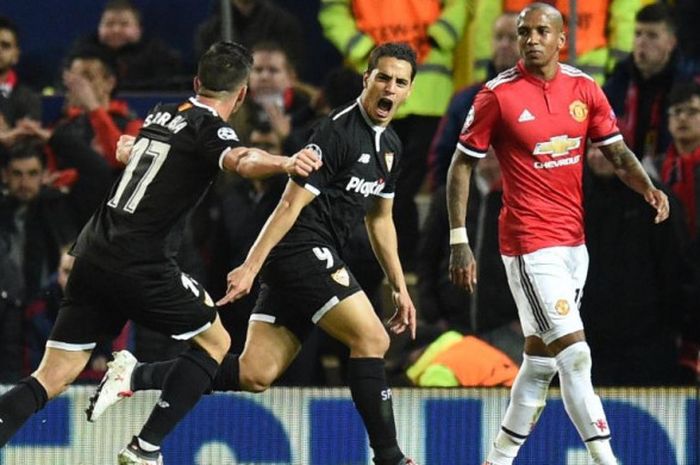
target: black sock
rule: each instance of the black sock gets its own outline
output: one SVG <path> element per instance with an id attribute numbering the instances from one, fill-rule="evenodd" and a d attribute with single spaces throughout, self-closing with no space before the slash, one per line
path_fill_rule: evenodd
<path id="1" fill-rule="evenodd" d="M 168 361 L 138 364 L 135 368 L 132 375 L 131 388 L 134 391 L 148 390 L 153 389 L 158 390 L 162 389 L 165 377 L 177 360 L 178 359 L 168 360 Z M 238 354 L 227 354 L 224 358 L 218 370 L 210 390 L 207 393 L 214 391 L 240 391 Z"/>
<path id="2" fill-rule="evenodd" d="M 42 409 L 45 405 L 48 399 L 47 393 L 43 386 L 33 377 L 30 376 L 19 381 L 19 383 L 0 397 L 0 435 L 0 447 L 4 446 L 31 415 Z"/>
<path id="3" fill-rule="evenodd" d="M 134 368 L 131 381 L 131 388 L 134 392 L 144 390 L 162 390 L 165 378 L 178 359 L 174 359 L 160 362 L 140 363 Z"/>
<path id="4" fill-rule="evenodd" d="M 397 443 L 391 396 L 391 391 L 387 385 L 384 363 L 382 358 L 350 358 L 348 365 L 348 375 L 349 385 L 354 403 L 364 422 L 375 457 L 374 460 L 377 465 L 395 465 L 404 457 Z"/>
<path id="5" fill-rule="evenodd" d="M 227 354 L 224 358 L 218 370 L 215 378 L 212 384 L 212 391 L 240 391 L 239 370 L 239 354 Z"/>
<path id="6" fill-rule="evenodd" d="M 219 364 L 204 351 L 193 348 L 180 355 L 174 362 L 170 370 L 165 377 L 161 396 L 138 437 L 158 447 L 164 438 L 195 405 L 205 391 L 209 389 Z"/>

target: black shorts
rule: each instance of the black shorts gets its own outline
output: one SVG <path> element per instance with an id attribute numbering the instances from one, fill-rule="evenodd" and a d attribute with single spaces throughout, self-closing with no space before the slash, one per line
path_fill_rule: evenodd
<path id="1" fill-rule="evenodd" d="M 352 273 L 347 266 L 334 250 L 328 247 L 311 247 L 308 249 L 283 258 L 279 258 L 266 263 L 260 275 L 261 287 L 257 301 L 250 318 L 251 321 L 261 321 L 281 325 L 290 330 L 301 342 L 305 340 L 317 322 L 340 301 L 362 290 Z"/>
<path id="2" fill-rule="evenodd" d="M 186 340 L 207 329 L 216 318 L 217 313 L 212 300 L 201 285 L 175 267 L 164 268 L 163 273 L 153 274 L 146 277 L 127 275 L 105 270 L 84 259 L 76 258 L 57 317 L 46 346 L 68 350 L 86 350 L 94 348 L 95 343 L 115 338 L 129 319 L 148 328 L 180 340 Z"/>

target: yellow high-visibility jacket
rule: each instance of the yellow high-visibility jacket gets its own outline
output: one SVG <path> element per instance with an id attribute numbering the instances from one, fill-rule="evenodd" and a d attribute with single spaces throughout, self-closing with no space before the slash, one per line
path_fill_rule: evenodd
<path id="1" fill-rule="evenodd" d="M 620 59 L 624 57 L 631 51 L 634 37 L 634 19 L 637 12 L 644 5 L 650 3 L 650 0 L 578 0 L 577 5 L 576 54 L 576 66 L 593 77 L 602 85 L 606 75 Z M 468 42 L 466 47 L 471 53 L 471 57 L 460 58 L 458 62 L 457 83 L 470 83 L 486 80 L 487 67 L 492 55 L 491 36 L 491 29 L 497 17 L 504 12 L 519 12 L 533 0 L 474 0 L 473 14 L 468 20 L 467 31 L 463 40 Z M 555 0 L 554 6 L 561 11 L 566 20 L 569 16 L 569 0 Z M 569 53 L 565 48 L 561 57 L 562 61 L 567 61 Z"/>
<path id="2" fill-rule="evenodd" d="M 366 70 L 369 53 L 378 44 L 394 41 L 410 43 L 418 55 L 418 66 L 412 95 L 398 111 L 397 118 L 410 114 L 426 116 L 442 116 L 448 104 L 453 91 L 453 61 L 454 51 L 462 35 L 467 15 L 467 0 L 322 0 L 319 19 L 326 36 L 344 56 L 347 63 L 362 74 Z"/>

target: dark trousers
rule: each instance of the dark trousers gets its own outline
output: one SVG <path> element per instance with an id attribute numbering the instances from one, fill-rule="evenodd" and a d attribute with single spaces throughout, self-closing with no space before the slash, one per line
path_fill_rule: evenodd
<path id="1" fill-rule="evenodd" d="M 417 206 L 414 198 L 421 188 L 427 169 L 427 158 L 431 142 L 441 118 L 437 117 L 411 115 L 391 122 L 403 145 L 403 159 L 401 163 L 401 170 L 397 185 L 394 207 L 394 219 L 398 236 L 399 255 L 406 271 L 415 271 L 415 253 L 418 247 L 419 235 L 419 226 Z"/>

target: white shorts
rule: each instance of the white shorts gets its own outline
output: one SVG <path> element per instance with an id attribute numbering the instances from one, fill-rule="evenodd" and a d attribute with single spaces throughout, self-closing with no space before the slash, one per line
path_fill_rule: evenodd
<path id="1" fill-rule="evenodd" d="M 579 309 L 589 262 L 587 250 L 584 244 L 576 247 L 559 246 L 541 249 L 521 256 L 502 256 L 510 288 L 516 304 L 524 336 L 539 336 L 547 345 L 563 336 L 584 329 L 580 316 Z"/>

